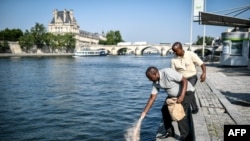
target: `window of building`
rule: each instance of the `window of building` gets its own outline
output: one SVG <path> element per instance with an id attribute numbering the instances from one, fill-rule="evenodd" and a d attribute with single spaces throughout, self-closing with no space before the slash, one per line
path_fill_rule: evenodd
<path id="1" fill-rule="evenodd" d="M 232 41 L 231 48 L 231 55 L 237 55 L 242 56 L 242 41 Z"/>
<path id="2" fill-rule="evenodd" d="M 222 53 L 225 54 L 230 54 L 230 42 L 226 41 L 224 41 L 223 44 L 223 49 Z"/>

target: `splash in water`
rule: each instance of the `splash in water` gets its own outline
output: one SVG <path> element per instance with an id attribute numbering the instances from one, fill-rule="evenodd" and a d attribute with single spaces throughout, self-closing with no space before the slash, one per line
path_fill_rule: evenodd
<path id="1" fill-rule="evenodd" d="M 137 122 L 137 123 L 134 124 L 131 128 L 127 129 L 127 134 L 126 132 L 125 137 L 126 141 L 140 141 L 140 131 L 142 119 L 141 117 Z"/>

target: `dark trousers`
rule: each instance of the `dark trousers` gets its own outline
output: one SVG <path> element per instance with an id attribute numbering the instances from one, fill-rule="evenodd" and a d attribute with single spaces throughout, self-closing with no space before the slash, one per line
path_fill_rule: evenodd
<path id="1" fill-rule="evenodd" d="M 197 75 L 195 75 L 186 79 L 195 87 L 196 84 L 198 79 Z M 198 109 L 198 106 L 196 102 L 195 95 L 193 95 L 191 99 L 192 99 L 191 102 L 192 111 L 194 109 Z"/>
<path id="2" fill-rule="evenodd" d="M 182 120 L 178 121 L 177 120 L 179 131 L 180 131 L 180 135 L 182 139 L 186 139 L 186 138 L 190 133 L 191 130 L 190 125 L 189 112 L 192 95 L 194 95 L 194 92 L 189 91 L 187 92 L 186 93 L 183 102 L 180 104 L 182 104 L 186 115 L 185 116 Z M 174 133 L 174 129 L 172 124 L 172 120 L 166 102 L 165 102 L 161 110 L 162 112 L 163 119 L 164 123 L 164 126 L 167 132 Z"/>

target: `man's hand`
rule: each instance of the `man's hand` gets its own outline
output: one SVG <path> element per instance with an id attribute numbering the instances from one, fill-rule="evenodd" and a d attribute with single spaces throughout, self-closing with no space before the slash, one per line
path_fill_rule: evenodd
<path id="1" fill-rule="evenodd" d="M 146 113 L 144 112 L 142 112 L 140 118 L 140 119 L 144 119 L 146 115 Z"/>
<path id="2" fill-rule="evenodd" d="M 206 78 L 206 74 L 205 73 L 201 73 L 203 74 L 200 76 L 200 82 L 204 82 Z"/>
<path id="3" fill-rule="evenodd" d="M 178 98 L 177 99 L 177 103 L 181 103 L 184 99 L 187 89 L 188 82 L 186 78 L 182 77 L 181 84 L 182 82 L 182 89 L 180 93 Z"/>
<path id="4" fill-rule="evenodd" d="M 181 103 L 184 99 L 184 96 L 179 96 L 177 100 L 177 103 Z"/>

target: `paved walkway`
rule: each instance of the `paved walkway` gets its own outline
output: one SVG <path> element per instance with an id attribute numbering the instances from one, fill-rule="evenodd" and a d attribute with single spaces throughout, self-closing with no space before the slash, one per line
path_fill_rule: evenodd
<path id="1" fill-rule="evenodd" d="M 200 111 L 196 114 L 192 114 L 194 135 L 195 141 L 224 141 L 224 125 L 228 124 L 232 125 L 239 124 L 250 124 L 250 70 L 247 69 L 247 67 L 224 67 L 219 65 L 215 63 L 214 64 L 210 63 L 211 64 L 206 64 L 207 68 L 207 79 L 205 83 L 197 82 L 196 89 L 196 99 L 200 107 Z M 176 138 L 160 139 L 156 138 L 157 141 L 173 141 L 178 140 L 179 135 L 178 128 L 176 122 L 174 122 L 175 130 L 177 131 Z M 163 124 L 161 122 L 158 132 L 157 136 L 164 132 Z M 198 75 L 201 75 L 201 70 L 202 69 L 198 68 Z"/>

